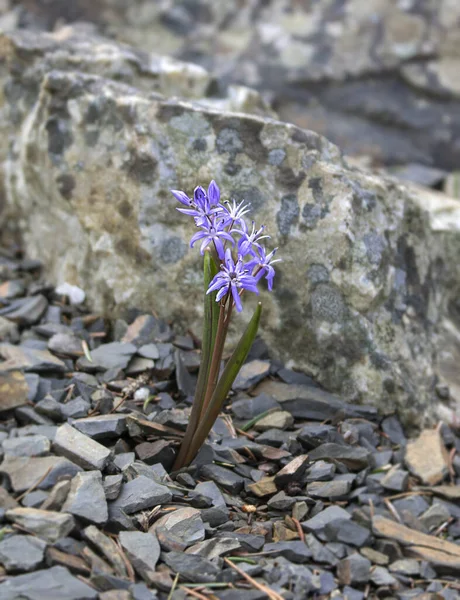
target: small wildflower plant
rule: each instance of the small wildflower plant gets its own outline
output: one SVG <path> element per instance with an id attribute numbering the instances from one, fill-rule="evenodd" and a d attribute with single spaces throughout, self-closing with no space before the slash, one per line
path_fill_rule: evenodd
<path id="1" fill-rule="evenodd" d="M 192 198 L 182 191 L 170 190 L 181 205 L 178 211 L 193 218 L 198 231 L 191 237 L 190 246 L 200 243 L 200 251 L 204 258 L 204 319 L 201 364 L 191 414 L 185 435 L 174 466 L 175 471 L 190 464 L 206 439 L 215 422 L 234 381 L 248 354 L 257 333 L 262 308 L 259 302 L 247 327 L 219 378 L 219 372 L 230 320 L 234 309 L 240 313 L 244 307 L 242 301 L 244 292 L 259 294 L 258 285 L 262 278 L 266 279 L 268 288 L 272 290 L 275 271 L 273 265 L 280 259 L 274 259 L 277 248 L 268 253 L 260 241 L 270 238 L 265 233 L 265 227 L 256 228 L 254 221 L 249 228 L 244 218 L 250 208 L 243 202 L 221 201 L 220 191 L 215 181 L 211 181 L 207 190 L 200 186 L 196 187 Z"/>

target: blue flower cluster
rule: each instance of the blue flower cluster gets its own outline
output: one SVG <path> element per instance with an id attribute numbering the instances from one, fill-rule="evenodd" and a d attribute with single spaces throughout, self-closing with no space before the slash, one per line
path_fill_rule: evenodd
<path id="1" fill-rule="evenodd" d="M 243 217 L 249 212 L 249 207 L 242 202 L 221 202 L 219 188 L 213 179 L 206 190 L 200 186 L 196 187 L 192 199 L 183 191 L 171 190 L 172 194 L 185 208 L 179 207 L 177 210 L 194 218 L 195 224 L 199 230 L 191 239 L 189 246 L 193 247 L 196 242 L 201 241 L 201 255 L 209 245 L 213 245 L 221 263 L 221 271 L 211 281 L 208 292 L 217 291 L 216 300 L 219 301 L 225 298 L 230 292 L 238 312 L 242 311 L 241 294 L 246 290 L 258 294 L 257 284 L 264 275 L 267 281 L 268 289 L 272 290 L 275 271 L 272 265 L 281 259 L 274 259 L 276 248 L 268 254 L 259 241 L 271 237 L 264 234 L 265 227 L 255 228 L 254 221 L 250 230 Z M 239 239 L 234 239 L 236 233 Z"/>

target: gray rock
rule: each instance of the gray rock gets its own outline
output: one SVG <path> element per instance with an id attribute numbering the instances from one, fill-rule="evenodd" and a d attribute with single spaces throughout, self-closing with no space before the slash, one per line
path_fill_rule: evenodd
<path id="1" fill-rule="evenodd" d="M 399 583 L 397 579 L 390 574 L 387 569 L 381 566 L 377 566 L 371 570 L 370 580 L 377 586 L 391 586 L 398 587 Z"/>
<path id="2" fill-rule="evenodd" d="M 239 541 L 233 537 L 226 537 L 222 536 L 202 541 L 195 544 L 186 550 L 186 554 L 191 554 L 198 555 L 210 560 L 232 553 L 241 549 L 241 545 Z"/>
<path id="3" fill-rule="evenodd" d="M 46 510 L 55 511 L 59 511 L 64 503 L 66 499 L 70 489 L 71 484 L 70 480 L 65 479 L 57 482 L 53 487 L 48 495 L 46 499 L 41 506 L 41 509 Z"/>
<path id="4" fill-rule="evenodd" d="M 113 567 L 117 575 L 122 578 L 126 578 L 127 574 L 126 565 L 122 555 L 117 545 L 113 539 L 105 535 L 97 528 L 93 524 L 83 530 L 82 535 L 87 540 L 108 560 Z"/>
<path id="5" fill-rule="evenodd" d="M 399 465 L 394 465 L 385 475 L 381 480 L 380 483 L 385 489 L 393 491 L 397 491 L 402 492 L 407 490 L 409 477 L 409 473 L 399 468 Z"/>
<path id="6" fill-rule="evenodd" d="M 321 460 L 317 460 L 308 470 L 307 473 L 306 482 L 319 481 L 327 481 L 331 480 L 334 476 L 336 469 L 335 465 Z"/>
<path id="7" fill-rule="evenodd" d="M 108 513 L 107 502 L 102 483 L 102 477 L 100 471 L 88 471 L 90 472 L 79 473 L 72 479 L 71 486 L 66 500 L 61 510 L 70 513 L 75 516 L 81 518 L 85 521 L 99 525 L 105 524 L 108 519 Z"/>
<path id="8" fill-rule="evenodd" d="M 289 511 L 293 506 L 296 502 L 296 498 L 294 497 L 287 496 L 284 491 L 280 491 L 271 497 L 267 502 L 267 506 L 275 510 L 285 511 Z"/>
<path id="9" fill-rule="evenodd" d="M 340 561 L 337 566 L 337 577 L 341 585 L 360 584 L 369 582 L 370 577 L 370 570 L 371 564 L 369 560 L 357 553 L 354 553 Z"/>
<path id="10" fill-rule="evenodd" d="M 300 480 L 305 472 L 309 463 L 309 459 L 308 455 L 299 455 L 293 459 L 278 472 L 275 476 L 274 480 L 277 486 L 284 487 L 287 483 Z"/>
<path id="11" fill-rule="evenodd" d="M 79 419 L 72 422 L 73 427 L 82 433 L 95 440 L 115 439 L 121 436 L 127 430 L 127 416 L 123 414 L 109 414 L 105 415 L 100 415 Z"/>
<path id="12" fill-rule="evenodd" d="M 325 526 L 331 522 L 340 519 L 351 519 L 351 515 L 344 509 L 338 506 L 333 505 L 323 510 L 307 521 L 302 522 L 302 527 L 306 532 L 318 533 L 324 530 Z"/>
<path id="13" fill-rule="evenodd" d="M 415 559 L 408 558 L 404 558 L 393 562 L 389 565 L 389 569 L 392 573 L 396 573 L 400 575 L 412 576 L 416 576 L 420 574 L 420 563 Z"/>
<path id="14" fill-rule="evenodd" d="M 61 412 L 64 419 L 78 419 L 83 418 L 87 416 L 91 408 L 91 404 L 86 400 L 82 397 L 79 397 L 62 404 L 61 405 Z"/>
<path id="15" fill-rule="evenodd" d="M 264 552 L 270 553 L 271 556 L 284 556 L 286 559 L 295 563 L 305 563 L 311 561 L 312 553 L 308 546 L 303 541 L 281 541 L 279 542 L 264 544 Z"/>
<path id="16" fill-rule="evenodd" d="M 205 530 L 200 510 L 186 507 L 188 508 L 180 508 L 171 513 L 165 515 L 156 521 L 151 528 L 150 531 L 154 532 L 160 529 L 164 530 L 179 541 L 183 545 L 184 549 L 205 539 Z"/>
<path id="17" fill-rule="evenodd" d="M 21 502 L 24 507 L 35 508 L 40 508 L 41 506 L 46 500 L 48 496 L 48 493 L 42 490 L 36 490 L 29 493 L 23 498 Z"/>
<path id="18" fill-rule="evenodd" d="M 311 552 L 314 561 L 323 564 L 327 564 L 332 566 L 336 566 L 339 561 L 339 559 L 327 546 L 323 544 L 312 534 L 305 535 L 305 541 Z"/>
<path id="19" fill-rule="evenodd" d="M 141 476 L 124 484 L 120 493 L 116 500 L 109 503 L 109 512 L 110 518 L 114 518 L 118 513 L 123 512 L 129 514 L 162 504 L 170 502 L 172 498 L 172 494 L 167 487 L 156 483 L 147 477 Z"/>
<path id="20" fill-rule="evenodd" d="M 247 114 L 209 110 L 204 104 L 175 101 L 151 94 L 153 57 L 85 33 L 60 39 L 21 30 L 5 34 L 3 115 L 4 140 L 14 135 L 17 151 L 9 160 L 5 184 L 8 206 L 21 216 L 28 251 L 41 246 L 51 278 L 70 272 L 78 280 L 96 311 L 134 303 L 149 310 L 152 296 L 159 315 L 177 315 L 194 329 L 199 319 L 201 292 L 195 278 L 197 260 L 189 255 L 183 228 L 194 228 L 166 202 L 172 184 L 192 190 L 198 173 L 208 172 L 212 152 L 213 176 L 227 186 L 229 195 L 251 201 L 257 218 L 262 209 L 274 245 L 284 245 L 287 260 L 281 264 L 282 286 L 266 300 L 270 305 L 263 333 L 269 344 L 299 369 L 318 365 L 317 379 L 338 393 L 400 411 L 406 421 L 423 419 L 425 409 L 432 404 L 431 388 L 436 376 L 432 359 L 437 341 L 430 330 L 441 323 L 454 296 L 459 267 L 450 260 L 452 245 L 458 244 L 456 216 L 443 219 L 438 215 L 452 212 L 448 199 L 430 196 L 430 202 L 383 177 L 348 167 L 337 148 L 318 135 L 286 123 Z M 378 115 L 372 131 L 382 142 L 382 115 L 391 113 L 392 161 L 430 163 L 445 139 L 453 139 L 447 122 L 434 137 L 432 123 L 440 123 L 445 106 L 441 100 L 432 101 L 431 79 L 418 59 L 430 57 L 438 96 L 444 94 L 445 63 L 433 59 L 445 21 L 456 22 L 457 12 L 436 15 L 436 26 L 429 28 L 426 14 L 417 8 L 414 15 L 400 6 L 369 23 L 367 14 L 351 17 L 348 10 L 338 15 L 338 38 L 318 28 L 329 18 L 328 7 L 314 7 L 285 17 L 283 4 L 269 20 L 282 30 L 271 43 L 258 27 L 246 25 L 248 47 L 258 48 L 264 66 L 241 64 L 248 52 L 233 49 L 236 76 L 260 83 L 275 81 L 283 93 L 291 85 L 282 118 L 292 122 L 292 106 L 306 110 L 315 126 L 324 122 L 324 132 L 340 124 L 340 133 L 354 131 Z M 94 198 L 85 191 L 90 186 L 101 197 L 114 189 L 113 206 L 124 208 L 113 211 L 109 232 L 106 209 L 94 214 L 90 229 L 86 221 Z M 54 211 L 53 236 L 42 236 L 50 200 L 66 203 L 67 211 Z M 389 72 L 397 66 L 387 89 L 388 76 L 371 98 L 367 91 L 376 89 L 375 79 L 359 80 L 361 73 Z M 153 19 L 146 19 L 151 31 L 177 20 L 157 10 Z M 232 61 L 196 52 L 228 73 Z M 108 247 L 125 249 L 101 260 L 100 241 L 103 235 Z M 409 52 L 394 31 L 397 24 L 410 33 Z M 355 33 L 366 30 L 366 59 Z M 50 169 L 36 169 L 36 157 L 46 155 Z M 265 20 L 265 5 L 246 13 Z M 198 88 L 209 89 L 210 73 L 203 73 Z M 153 142 L 146 148 L 139 141 L 139 128 Z M 134 122 L 126 115 L 127 83 Z M 430 88 L 429 107 L 416 96 Z M 189 32 L 194 21 L 192 15 L 179 24 Z M 354 113 L 352 119 L 337 115 L 345 106 Z M 444 159 L 455 165 L 451 143 Z M 107 166 L 107 145 L 113 144 L 112 163 Z M 449 77 L 448 94 L 455 94 L 455 78 Z M 355 47 L 351 58 L 344 61 L 344 48 Z M 394 86 L 407 92 L 394 101 Z M 304 314 L 303 328 L 290 315 Z M 193 40 L 205 40 L 200 24 Z M 17 96 L 28 93 L 28 103 L 17 103 Z M 322 82 L 312 98 L 311 81 Z M 406 140 L 408 128 L 417 132 L 416 139 Z M 81 169 L 69 169 L 69 154 Z M 161 144 L 166 138 L 169 152 L 165 159 Z M 110 124 L 105 120 L 107 104 L 111 106 Z M 406 358 L 418 351 L 417 365 Z M 88 261 L 98 265 L 97 270 L 87 270 Z M 115 146 L 122 137 L 128 149 Z M 73 235 L 68 237 L 69 217 L 72 221 Z M 312 39 L 321 39 L 319 48 L 312 46 Z M 153 277 L 148 265 L 158 263 Z M 348 73 L 360 74 L 347 82 Z M 378 37 L 377 56 L 372 46 Z M 303 31 L 314 31 L 301 40 Z M 65 112 L 69 102 L 76 109 Z M 212 35 L 209 47 L 217 47 Z M 227 24 L 237 19 L 229 14 Z M 214 36 L 222 35 L 220 24 Z M 30 115 L 30 105 L 39 108 Z"/>
<path id="21" fill-rule="evenodd" d="M 270 370 L 270 362 L 256 359 L 246 363 L 242 366 L 232 386 L 232 388 L 236 391 L 249 389 L 256 385 L 268 375 Z"/>
<path id="22" fill-rule="evenodd" d="M 244 398 L 233 402 L 231 407 L 232 411 L 238 419 L 251 419 L 273 408 L 277 408 L 280 409 L 280 404 L 275 400 L 266 394 L 260 394 L 259 396 Z"/>
<path id="23" fill-rule="evenodd" d="M 50 450 L 50 442 L 45 436 L 39 435 L 33 436 L 25 436 L 3 440 L 2 446 L 5 453 L 14 456 L 41 456 L 47 454 Z"/>
<path id="24" fill-rule="evenodd" d="M 125 369 L 136 351 L 136 346 L 130 343 L 112 342 L 111 343 L 103 344 L 91 352 L 91 362 L 85 357 L 79 358 L 78 364 L 81 369 L 91 372 L 104 371 L 110 369 L 121 370 Z"/>
<path id="25" fill-rule="evenodd" d="M 62 420 L 62 404 L 54 399 L 52 396 L 47 396 L 35 404 L 35 409 L 37 413 L 44 416 L 49 418 L 54 421 L 58 421 Z"/>
<path id="26" fill-rule="evenodd" d="M 75 525 L 75 521 L 71 515 L 38 509 L 32 508 L 15 508 L 7 511 L 6 516 L 8 520 L 21 526 L 27 530 L 50 542 L 54 543 L 59 539 L 66 536 L 71 532 Z"/>
<path id="27" fill-rule="evenodd" d="M 210 499 L 212 503 L 212 507 L 210 508 L 201 510 L 202 519 L 212 527 L 218 526 L 228 522 L 229 516 L 229 511 L 226 505 L 225 500 L 218 486 L 212 481 L 206 481 L 196 485 L 195 490 L 198 493 Z"/>
<path id="28" fill-rule="evenodd" d="M 13 301 L 4 308 L 0 310 L 0 314 L 5 317 L 21 326 L 29 326 L 39 321 L 46 310 L 48 306 L 48 301 L 43 295 L 39 294 L 38 295 L 19 299 Z"/>
<path id="29" fill-rule="evenodd" d="M 57 453 L 62 454 L 85 469 L 92 470 L 103 470 L 111 456 L 111 451 L 92 439 L 76 430 L 68 424 L 64 424 L 57 430 L 54 442 L 54 448 Z"/>
<path id="30" fill-rule="evenodd" d="M 5 473 L 9 476 L 13 490 L 16 492 L 22 492 L 37 484 L 40 481 L 38 485 L 39 489 L 47 489 L 51 487 L 61 478 L 67 476 L 73 477 L 77 472 L 82 471 L 80 467 L 65 458 L 52 456 L 48 457 L 16 457 L 6 456 L 0 466 L 0 472 Z"/>
<path id="31" fill-rule="evenodd" d="M 239 475 L 228 469 L 217 465 L 212 464 L 210 465 L 205 465 L 200 468 L 200 472 L 201 476 L 210 479 L 230 493 L 237 494 L 243 489 L 245 479 Z"/>
<path id="32" fill-rule="evenodd" d="M 82 339 L 70 333 L 57 333 L 51 337 L 48 342 L 48 348 L 50 351 L 60 355 L 70 356 L 75 358 L 83 355 Z"/>
<path id="33" fill-rule="evenodd" d="M 304 447 L 310 450 L 324 443 L 333 442 L 339 442 L 343 440 L 342 436 L 338 433 L 337 428 L 330 425 L 311 423 L 304 426 L 298 433 L 298 438 Z"/>
<path id="34" fill-rule="evenodd" d="M 310 460 L 326 459 L 335 460 L 344 464 L 350 469 L 358 471 L 368 466 L 370 452 L 362 447 L 352 446 L 333 443 L 326 443 L 319 446 L 310 452 L 309 455 Z"/>
<path id="35" fill-rule="evenodd" d="M 25 372 L 42 373 L 64 373 L 66 369 L 65 363 L 53 355 L 47 350 L 30 348 L 23 346 L 16 346 L 8 344 L 0 344 L 0 356 L 4 358 L 4 362 L 0 362 L 0 370 L 24 370 Z"/>
<path id="36" fill-rule="evenodd" d="M 371 534 L 370 530 L 360 525 L 349 519 L 337 519 L 327 524 L 324 528 L 324 535 L 329 542 L 339 542 L 360 548 L 368 544 L 371 539 Z"/>
<path id="37" fill-rule="evenodd" d="M 188 581 L 198 583 L 204 583 L 215 582 L 220 570 L 214 563 L 206 559 L 196 555 L 187 554 L 183 552 L 177 552 L 173 551 L 165 554 L 164 561 L 175 573 L 180 573 L 181 576 Z"/>
<path id="38" fill-rule="evenodd" d="M 122 531 L 119 535 L 119 540 L 122 547 L 126 553 L 133 566 L 140 576 L 149 581 L 148 576 L 148 572 L 154 572 L 160 555 L 160 546 L 155 536 L 151 533 L 147 533 L 128 531 Z"/>
<path id="39" fill-rule="evenodd" d="M 337 499 L 347 495 L 351 488 L 351 482 L 344 480 L 335 479 L 327 482 L 312 482 L 307 485 L 307 494 L 313 498 Z"/>
<path id="40" fill-rule="evenodd" d="M 53 566 L 53 567 L 32 573 L 9 578 L 0 584 L 0 597 L 4 600 L 17 600 L 20 598 L 26 600 L 74 600 L 96 600 L 98 597 L 98 593 L 95 589 L 84 583 L 70 573 L 66 568 L 59 566 Z"/>
<path id="41" fill-rule="evenodd" d="M 421 523 L 426 527 L 428 531 L 431 531 L 450 519 L 451 515 L 447 508 L 435 501 L 419 518 Z"/>
<path id="42" fill-rule="evenodd" d="M 36 569 L 43 562 L 46 546 L 45 542 L 35 537 L 27 535 L 12 535 L 0 541 L 0 561 L 8 572 L 17 572 L 30 571 Z"/>
<path id="43" fill-rule="evenodd" d="M 117 498 L 121 490 L 123 482 L 123 474 L 117 474 L 115 475 L 109 475 L 104 478 L 103 485 L 105 495 L 107 500 L 113 500 Z"/>
<path id="44" fill-rule="evenodd" d="M 382 430 L 388 438 L 393 444 L 404 446 L 407 442 L 407 439 L 405 435 L 401 424 L 398 418 L 394 415 L 382 419 L 381 426 Z"/>
<path id="45" fill-rule="evenodd" d="M 143 442 L 135 447 L 135 451 L 139 459 L 148 465 L 161 464 L 168 470 L 172 468 L 176 454 L 175 453 L 173 444 L 169 441 L 165 440 L 158 440 L 154 442 Z"/>
<path id="46" fill-rule="evenodd" d="M 148 343 L 150 344 L 145 344 L 141 346 L 141 347 L 137 349 L 137 354 L 138 354 L 142 357 L 155 360 L 156 359 L 160 358 L 160 354 L 157 346 L 153 343 Z"/>
<path id="47" fill-rule="evenodd" d="M 122 471 L 124 471 L 131 465 L 136 461 L 136 457 L 134 452 L 123 452 L 118 454 L 114 457 L 113 462 L 114 466 L 115 466 Z"/>

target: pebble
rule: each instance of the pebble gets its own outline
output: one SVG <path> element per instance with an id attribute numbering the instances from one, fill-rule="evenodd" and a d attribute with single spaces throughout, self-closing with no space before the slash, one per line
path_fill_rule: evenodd
<path id="1" fill-rule="evenodd" d="M 73 427 L 85 435 L 95 440 L 116 439 L 124 434 L 127 429 L 127 416 L 124 414 L 108 414 L 104 415 L 98 415 L 79 419 L 72 422 Z"/>
<path id="2" fill-rule="evenodd" d="M 48 306 L 48 301 L 43 295 L 38 294 L 35 296 L 17 299 L 12 302 L 4 308 L 0 310 L 1 315 L 21 326 L 29 326 L 39 321 L 45 312 Z"/>
<path id="3" fill-rule="evenodd" d="M 137 350 L 135 345 L 130 343 L 114 342 L 102 344 L 96 349 L 91 351 L 91 362 L 85 357 L 81 357 L 77 362 L 80 369 L 91 373 L 99 371 L 105 371 L 111 369 L 118 370 L 122 370 L 127 367 L 129 362 Z"/>
<path id="4" fill-rule="evenodd" d="M 294 423 L 294 419 L 290 413 L 286 411 L 276 411 L 267 415 L 256 422 L 254 426 L 254 429 L 261 432 L 269 430 L 273 428 L 283 430 L 291 427 Z"/>
<path id="5" fill-rule="evenodd" d="M 67 476 L 72 477 L 82 469 L 72 462 L 62 457 L 51 456 L 47 457 L 19 457 L 5 456 L 4 460 L 0 466 L 0 472 L 6 473 L 9 477 L 12 487 L 15 492 L 22 492 L 38 484 L 39 489 L 47 489 L 51 487 L 61 478 Z"/>
<path id="6" fill-rule="evenodd" d="M 43 540 L 29 535 L 12 535 L 0 541 L 0 562 L 8 572 L 25 572 L 33 570 L 39 567 L 44 559 L 46 544 Z"/>
<path id="7" fill-rule="evenodd" d="M 369 560 L 357 553 L 354 553 L 340 561 L 337 566 L 337 577 L 340 584 L 344 585 L 359 584 L 363 584 L 368 582 L 370 578 L 370 570 L 371 564 Z"/>
<path id="8" fill-rule="evenodd" d="M 115 475 L 109 475 L 104 478 L 103 485 L 105 496 L 107 500 L 113 500 L 117 498 L 121 490 L 123 482 L 123 474 L 117 474 Z"/>
<path id="9" fill-rule="evenodd" d="M 303 541 L 282 541 L 284 542 L 268 543 L 264 545 L 264 552 L 268 553 L 272 556 L 284 556 L 286 559 L 295 563 L 304 563 L 309 561 L 312 557 L 312 553 L 308 546 Z"/>
<path id="10" fill-rule="evenodd" d="M 192 554 L 201 556 L 209 560 L 215 559 L 222 556 L 230 554 L 241 549 L 241 545 L 239 541 L 233 537 L 218 537 L 199 542 L 189 547 L 186 551 L 187 554 Z"/>
<path id="11" fill-rule="evenodd" d="M 416 559 L 404 558 L 393 562 L 389 565 L 389 569 L 392 573 L 396 573 L 400 575 L 414 576 L 418 576 L 420 573 L 420 563 Z"/>
<path id="12" fill-rule="evenodd" d="M 24 436 L 16 438 L 10 438 L 3 441 L 2 445 L 3 451 L 7 454 L 14 456 L 41 456 L 50 452 L 50 442 L 47 437 L 40 435 L 32 435 L 30 436 Z"/>
<path id="13" fill-rule="evenodd" d="M 367 467 L 369 463 L 369 451 L 359 446 L 352 446 L 333 443 L 323 443 L 308 454 L 311 461 L 323 459 L 335 460 L 344 464 L 350 469 L 354 471 L 358 471 Z"/>
<path id="14" fill-rule="evenodd" d="M 248 420 L 258 416 L 267 411 L 275 408 L 277 409 L 281 409 L 280 404 L 267 394 L 260 394 L 255 397 L 245 397 L 239 400 L 232 401 L 231 410 L 238 419 L 244 420 Z"/>
<path id="15" fill-rule="evenodd" d="M 184 548 L 205 540 L 205 529 L 200 510 L 186 507 L 188 508 L 180 508 L 162 517 L 155 522 L 150 529 L 151 533 L 161 529 L 180 541 Z"/>
<path id="16" fill-rule="evenodd" d="M 327 524 L 340 519 L 351 519 L 351 515 L 347 511 L 340 507 L 335 505 L 326 508 L 308 520 L 301 523 L 303 530 L 314 533 L 318 533 L 323 531 Z"/>
<path id="17" fill-rule="evenodd" d="M 209 464 L 210 465 L 205 465 L 200 468 L 200 473 L 202 477 L 209 478 L 220 486 L 225 490 L 233 494 L 237 494 L 244 488 L 245 479 L 233 471 L 217 465 Z"/>
<path id="18" fill-rule="evenodd" d="M 242 390 L 247 390 L 255 386 L 269 374 L 270 370 L 270 362 L 268 361 L 256 359 L 243 364 L 232 386 L 233 390 L 237 391 Z"/>
<path id="19" fill-rule="evenodd" d="M 7 411 L 23 405 L 27 402 L 29 393 L 29 386 L 23 373 L 19 371 L 12 371 L 8 373 L 0 373 L 0 412 Z"/>
<path id="20" fill-rule="evenodd" d="M 73 529 L 75 525 L 72 515 L 32 508 L 14 508 L 6 511 L 6 518 L 10 521 L 17 524 L 47 541 L 54 543 L 59 539 L 68 535 Z"/>
<path id="21" fill-rule="evenodd" d="M 160 555 L 160 546 L 158 541 L 153 533 L 145 533 L 137 531 L 122 531 L 119 535 L 119 541 L 128 558 L 139 575 L 149 581 L 148 572 L 154 572 Z"/>
<path id="22" fill-rule="evenodd" d="M 123 512 L 127 514 L 131 514 L 158 505 L 170 502 L 172 498 L 172 494 L 167 487 L 156 483 L 150 479 L 144 476 L 140 476 L 124 484 L 123 485 L 120 493 L 115 501 L 109 503 L 109 515 L 112 517 L 118 513 Z"/>
<path id="23" fill-rule="evenodd" d="M 108 519 L 108 513 L 107 502 L 102 483 L 102 474 L 98 471 L 87 471 L 89 472 L 78 473 L 72 480 L 69 492 L 62 508 L 62 512 L 67 512 L 88 522 L 100 525 L 104 525 Z"/>
<path id="24" fill-rule="evenodd" d="M 274 477 L 264 477 L 256 482 L 248 485 L 247 488 L 250 492 L 258 497 L 264 497 L 273 494 L 277 492 L 277 488 Z"/>
<path id="25" fill-rule="evenodd" d="M 335 480 L 323 482 L 310 482 L 307 486 L 307 494 L 313 498 L 323 498 L 331 500 L 341 498 L 347 495 L 351 488 L 351 481 L 336 479 Z"/>
<path id="26" fill-rule="evenodd" d="M 83 582 L 79 579 L 71 574 L 68 569 L 61 566 L 53 566 L 53 567 L 14 577 L 7 578 L 3 583 L 0 583 L 0 597 L 4 600 L 17 600 L 21 598 L 29 600 L 97 600 L 98 596 L 97 590 Z"/>
<path id="27" fill-rule="evenodd" d="M 78 397 L 65 403 L 61 404 L 61 412 L 64 419 L 78 419 L 83 418 L 87 416 L 91 408 L 91 404 L 86 400 L 82 397 Z"/>
<path id="28" fill-rule="evenodd" d="M 402 492 L 406 491 L 408 487 L 409 473 L 400 469 L 398 465 L 394 465 L 385 475 L 380 482 L 383 488 L 391 491 Z"/>
<path id="29" fill-rule="evenodd" d="M 297 481 L 301 479 L 305 472 L 309 463 L 309 459 L 308 455 L 299 455 L 293 459 L 286 465 L 275 475 L 274 480 L 276 485 L 282 487 L 288 483 L 293 481 Z"/>
<path id="30" fill-rule="evenodd" d="M 165 554 L 164 561 L 175 573 L 180 573 L 182 577 L 191 582 L 196 583 L 208 583 L 215 582 L 220 570 L 214 563 L 206 559 L 196 555 L 173 551 Z"/>
<path id="31" fill-rule="evenodd" d="M 56 452 L 65 456 L 71 460 L 76 464 L 88 470 L 103 470 L 107 464 L 111 456 L 111 451 L 89 437 L 83 434 L 68 424 L 65 424 L 58 428 L 54 441 L 54 448 Z"/>
<path id="32" fill-rule="evenodd" d="M 349 519 L 338 519 L 326 524 L 324 531 L 324 535 L 328 541 L 345 543 L 359 548 L 369 543 L 371 539 L 371 532 L 366 528 Z"/>

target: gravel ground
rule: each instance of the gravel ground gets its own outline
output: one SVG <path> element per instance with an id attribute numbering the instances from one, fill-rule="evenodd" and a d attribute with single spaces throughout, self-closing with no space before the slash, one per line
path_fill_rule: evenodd
<path id="1" fill-rule="evenodd" d="M 270 350 L 258 339 L 238 378 L 226 407 L 193 465 L 179 473 L 169 473 L 186 426 L 199 365 L 198 341 L 192 333 L 181 335 L 169 324 L 134 309 L 122 319 L 108 321 L 69 300 L 77 290 L 59 293 L 43 280 L 39 262 L 25 258 L 11 246 L 0 250 L 0 596 L 4 600 L 138 600 L 196 598 L 235 600 L 327 598 L 455 599 L 459 597 L 460 553 L 460 433 L 441 423 L 409 440 L 395 415 L 379 415 L 373 407 L 350 405 L 318 387 L 308 376 L 290 370 L 270 357 Z"/>

